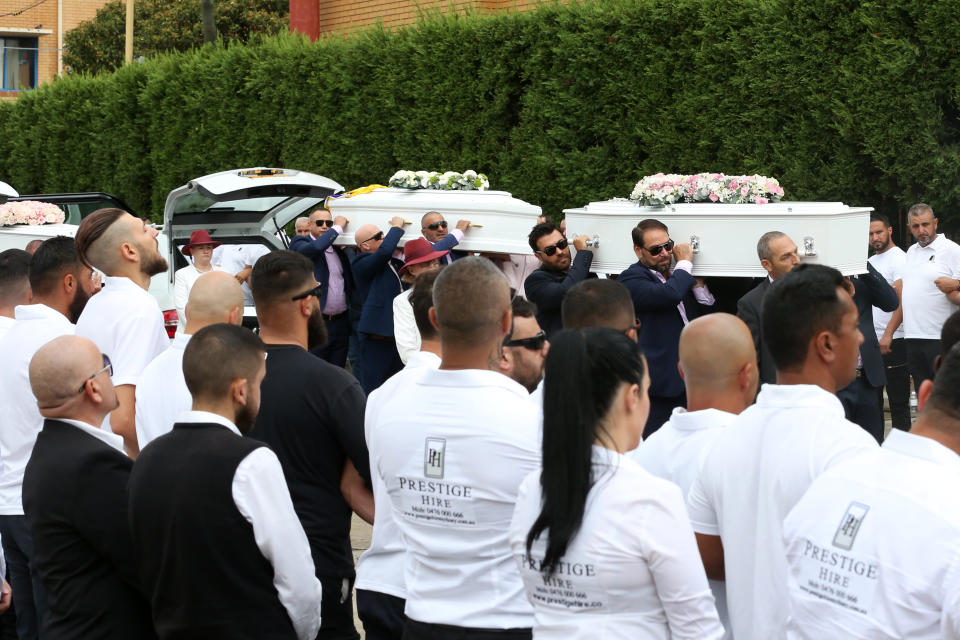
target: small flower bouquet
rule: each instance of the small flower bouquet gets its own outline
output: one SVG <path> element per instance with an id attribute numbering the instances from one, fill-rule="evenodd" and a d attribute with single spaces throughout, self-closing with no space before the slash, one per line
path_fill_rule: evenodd
<path id="1" fill-rule="evenodd" d="M 38 201 L 15 201 L 0 205 L 0 226 L 25 225 L 57 224 L 65 222 L 65 215 L 62 209 L 52 204 Z"/>
<path id="2" fill-rule="evenodd" d="M 706 202 L 743 204 L 763 204 L 780 201 L 784 192 L 776 179 L 758 175 L 746 176 L 728 176 L 721 173 L 702 173 L 694 175 L 658 174 L 641 178 L 633 190 L 629 198 L 642 206 L 663 206 L 668 204 Z"/>
<path id="3" fill-rule="evenodd" d="M 485 175 L 469 170 L 462 173 L 454 172 L 434 172 L 399 170 L 389 180 L 388 185 L 395 188 L 412 189 L 457 190 L 477 190 L 482 191 L 489 188 L 489 181 Z"/>

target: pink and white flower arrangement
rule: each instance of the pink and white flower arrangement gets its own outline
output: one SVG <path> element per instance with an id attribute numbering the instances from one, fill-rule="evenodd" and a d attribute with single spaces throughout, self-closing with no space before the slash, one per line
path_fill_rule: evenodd
<path id="1" fill-rule="evenodd" d="M 743 204 L 763 204 L 780 201 L 784 192 L 776 179 L 758 175 L 746 176 L 728 176 L 721 173 L 701 173 L 693 175 L 665 174 L 659 173 L 641 179 L 633 189 L 630 198 L 642 206 L 663 206 L 669 204 L 703 202 Z"/>
<path id="2" fill-rule="evenodd" d="M 55 224 L 63 223 L 65 219 L 65 213 L 58 207 L 49 203 L 38 201 L 14 201 L 0 205 L 0 226 Z"/>
<path id="3" fill-rule="evenodd" d="M 456 172 L 434 172 L 399 170 L 388 180 L 388 186 L 396 188 L 413 189 L 456 190 L 477 190 L 482 191 L 489 188 L 489 181 L 486 175 L 469 170 L 462 173 Z"/>

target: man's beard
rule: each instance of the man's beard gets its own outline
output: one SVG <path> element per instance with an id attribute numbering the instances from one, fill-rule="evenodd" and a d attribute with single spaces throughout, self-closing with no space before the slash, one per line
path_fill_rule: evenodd
<path id="1" fill-rule="evenodd" d="M 249 403 L 243 405 L 236 410 L 235 419 L 235 425 L 240 432 L 245 435 L 249 433 L 253 428 L 256 422 L 258 410 L 251 410 Z"/>
<path id="2" fill-rule="evenodd" d="M 68 316 L 71 323 L 75 324 L 79 318 L 88 301 L 90 296 L 84 288 L 78 284 L 77 289 L 73 298 L 68 305 Z"/>
<path id="3" fill-rule="evenodd" d="M 308 350 L 313 350 L 321 347 L 326 344 L 328 336 L 325 324 L 321 310 L 318 305 L 311 314 L 308 320 L 307 331 L 308 329 Z"/>
<path id="4" fill-rule="evenodd" d="M 141 272 L 150 277 L 165 272 L 168 268 L 168 264 L 165 258 L 157 252 L 156 254 L 145 256 L 143 261 L 141 264 Z"/>

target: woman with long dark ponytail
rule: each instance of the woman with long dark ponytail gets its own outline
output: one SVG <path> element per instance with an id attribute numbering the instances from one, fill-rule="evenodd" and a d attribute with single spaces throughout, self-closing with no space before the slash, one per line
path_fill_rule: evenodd
<path id="1" fill-rule="evenodd" d="M 521 485 L 511 527 L 511 542 L 535 616 L 534 638 L 574 638 L 715 639 L 723 634 L 679 488 L 650 474 L 622 454 L 638 447 L 649 410 L 648 379 L 644 357 L 635 343 L 619 331 L 596 328 L 562 332 L 553 339 L 545 364 L 542 470 L 528 475 Z"/>

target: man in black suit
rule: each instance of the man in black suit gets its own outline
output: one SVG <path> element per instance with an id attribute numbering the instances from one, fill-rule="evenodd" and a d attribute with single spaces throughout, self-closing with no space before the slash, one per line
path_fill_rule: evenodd
<path id="1" fill-rule="evenodd" d="M 98 426 L 118 404 L 110 362 L 90 340 L 70 335 L 57 338 L 38 349 L 29 366 L 30 384 L 45 421 L 25 470 L 22 493 L 25 517 L 34 543 L 33 561 L 47 594 L 47 616 L 41 623 L 41 637 L 54 640 L 95 638 L 123 640 L 155 637 L 148 603 L 140 591 L 131 537 L 127 522 L 127 484 L 132 464 L 121 437 L 101 430 Z"/>
<path id="2" fill-rule="evenodd" d="M 680 333 L 690 321 L 716 309 L 716 301 L 706 286 L 704 279 L 691 275 L 693 254 L 691 246 L 685 243 L 676 244 L 670 239 L 667 226 L 655 219 L 644 219 L 631 232 L 638 261 L 620 274 L 617 281 L 627 287 L 631 295 L 639 324 L 639 342 L 649 363 L 650 379 L 650 412 L 642 437 L 648 437 L 670 418 L 673 408 L 686 405 L 685 386 L 678 370 Z M 671 263 L 674 258 L 677 262 L 671 271 Z"/>
<path id="3" fill-rule="evenodd" d="M 868 273 L 849 277 L 855 291 L 853 298 L 859 314 L 859 328 L 865 339 L 860 346 L 860 355 L 856 379 L 836 394 L 844 406 L 846 418 L 862 427 L 882 444 L 884 431 L 883 406 L 883 388 L 886 383 L 885 367 L 873 323 L 873 306 L 888 312 L 896 311 L 900 303 L 896 292 L 873 266 L 867 262 Z"/>
<path id="4" fill-rule="evenodd" d="M 778 278 L 793 270 L 800 262 L 795 243 L 784 233 L 777 231 L 771 231 L 762 235 L 757 244 L 757 251 L 761 264 L 767 273 L 767 277 L 739 300 L 737 306 L 737 316 L 746 323 L 752 334 L 758 357 L 760 383 L 776 384 L 776 369 L 771 355 L 763 340 L 762 321 L 763 302 L 771 283 Z"/>
<path id="5" fill-rule="evenodd" d="M 564 296 L 570 288 L 589 277 L 597 277 L 589 271 L 594 253 L 586 247 L 587 236 L 583 235 L 576 237 L 572 243 L 578 252 L 572 262 L 569 245 L 560 228 L 552 222 L 542 222 L 534 226 L 528 237 L 529 245 L 542 265 L 527 277 L 524 286 L 527 299 L 535 304 L 537 308 L 536 319 L 549 338 L 562 329 L 561 307 Z"/>

